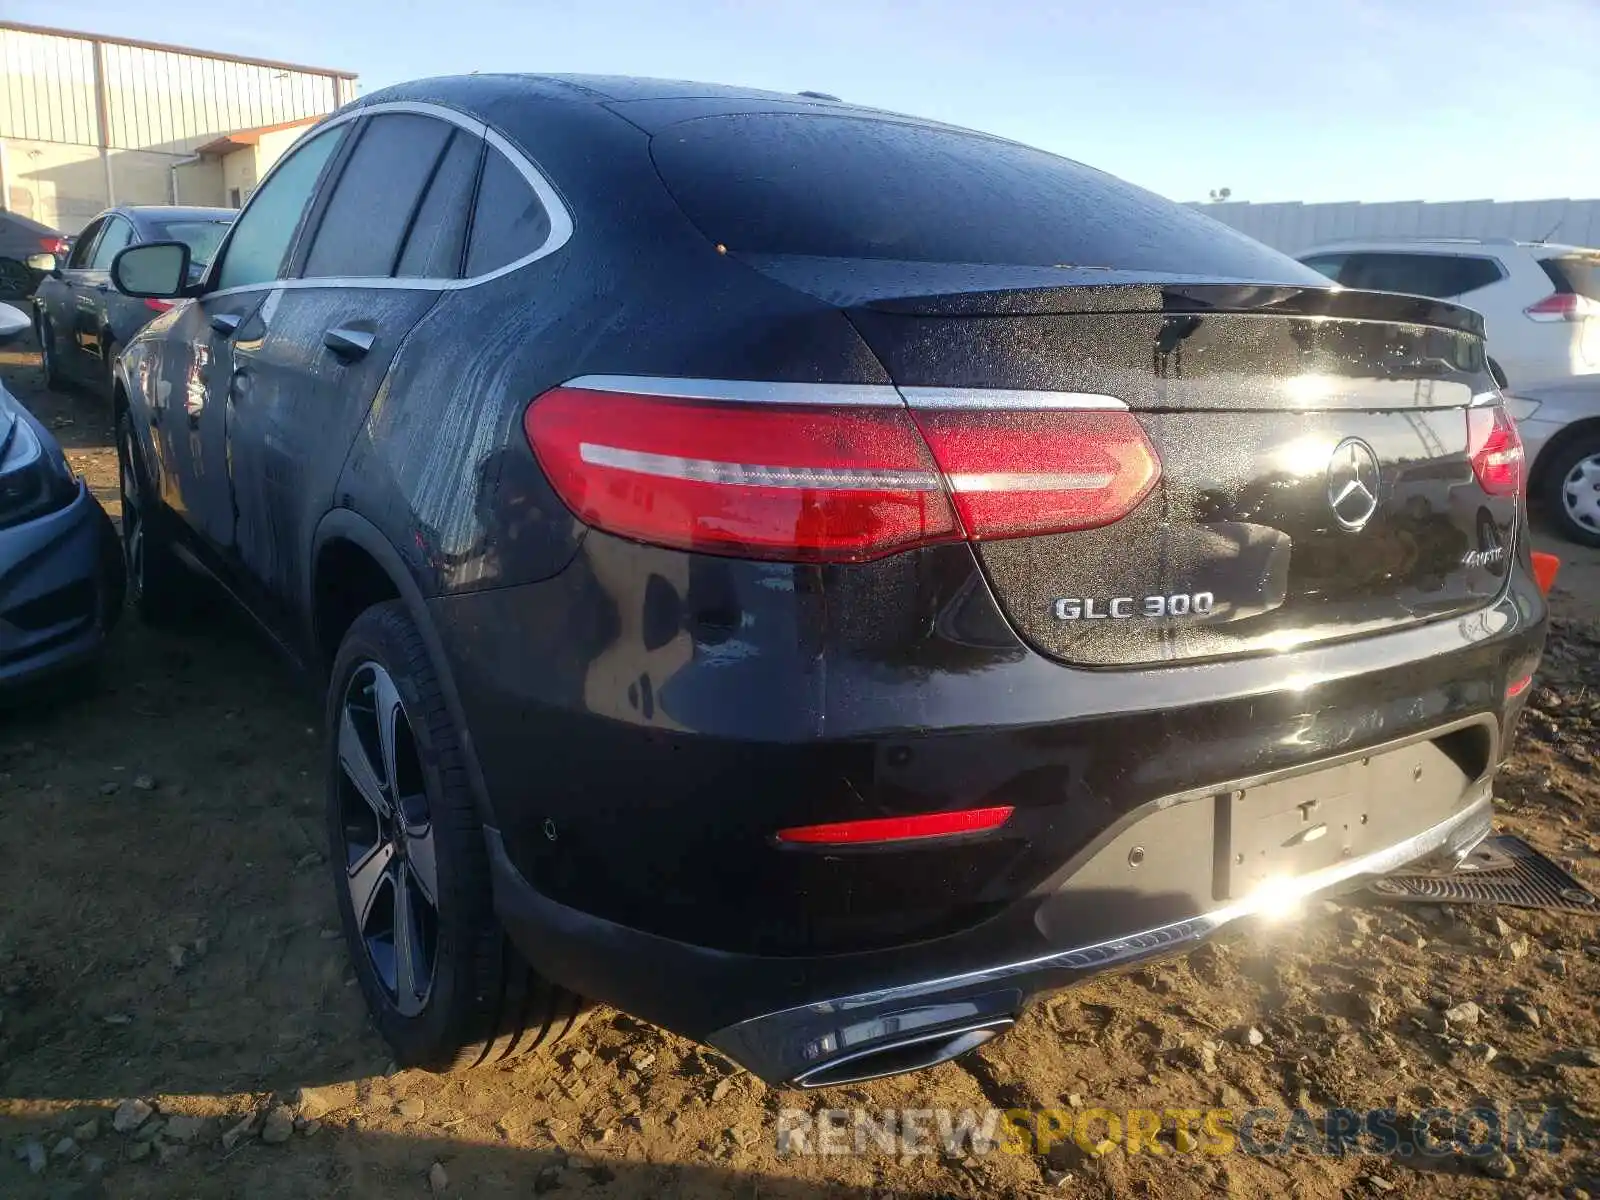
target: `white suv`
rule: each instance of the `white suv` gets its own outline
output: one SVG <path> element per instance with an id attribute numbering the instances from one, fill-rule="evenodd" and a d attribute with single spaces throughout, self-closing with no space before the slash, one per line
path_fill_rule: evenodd
<path id="1" fill-rule="evenodd" d="M 1600 371 L 1600 251 L 1560 245 L 1491 239 L 1377 240 L 1330 242 L 1298 255 L 1298 260 L 1347 287 L 1422 295 L 1461 303 L 1484 315 L 1491 366 L 1501 385 L 1516 388 Z"/>

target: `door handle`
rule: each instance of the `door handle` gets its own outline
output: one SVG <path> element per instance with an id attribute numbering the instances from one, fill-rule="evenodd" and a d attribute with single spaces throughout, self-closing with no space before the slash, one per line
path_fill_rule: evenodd
<path id="1" fill-rule="evenodd" d="M 324 346 L 341 358 L 352 361 L 362 358 L 371 350 L 376 337 L 372 331 L 355 326 L 340 326 L 327 331 L 323 338 Z"/>
<path id="2" fill-rule="evenodd" d="M 216 332 L 226 337 L 231 337 L 237 329 L 241 320 L 240 314 L 229 312 L 220 312 L 210 316 L 210 326 Z"/>

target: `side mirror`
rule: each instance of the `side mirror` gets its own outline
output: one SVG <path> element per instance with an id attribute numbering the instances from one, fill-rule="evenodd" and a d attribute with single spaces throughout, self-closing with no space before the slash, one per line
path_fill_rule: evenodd
<path id="1" fill-rule="evenodd" d="M 28 315 L 14 306 L 7 304 L 0 304 L 0 346 L 17 339 L 29 330 L 32 323 Z"/>
<path id="2" fill-rule="evenodd" d="M 129 247 L 118 253 L 111 264 L 110 275 L 112 282 L 119 292 L 137 298 L 174 299 L 185 295 L 189 288 L 190 248 L 182 242 L 158 242 Z"/>
<path id="3" fill-rule="evenodd" d="M 46 252 L 29 255 L 25 260 L 25 265 L 31 269 L 47 273 L 53 273 L 58 270 L 59 264 L 56 254 Z"/>

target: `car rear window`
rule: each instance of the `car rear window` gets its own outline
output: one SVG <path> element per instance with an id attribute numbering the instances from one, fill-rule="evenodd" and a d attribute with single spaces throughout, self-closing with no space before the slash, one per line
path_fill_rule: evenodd
<path id="1" fill-rule="evenodd" d="M 533 253 L 543 246 L 551 232 L 550 218 L 533 188 L 516 167 L 498 150 L 491 149 L 485 158 L 472 224 L 466 270 L 468 278 L 485 274 Z"/>
<path id="2" fill-rule="evenodd" d="M 462 130 L 456 130 L 446 151 L 436 167 L 410 231 L 396 271 L 399 277 L 425 277 L 451 279 L 459 277 L 468 216 L 471 211 L 472 192 L 483 147 L 482 140 Z"/>
<path id="3" fill-rule="evenodd" d="M 155 228 L 157 240 L 180 241 L 190 248 L 192 263 L 198 266 L 208 265 L 215 257 L 218 247 L 232 222 L 224 220 L 191 220 L 159 223 Z"/>
<path id="4" fill-rule="evenodd" d="M 1600 301 L 1600 255 L 1565 255 L 1540 260 L 1540 264 L 1548 276 L 1558 293 L 1580 295 L 1592 300 Z"/>
<path id="5" fill-rule="evenodd" d="M 1461 254 L 1382 252 L 1351 252 L 1338 270 L 1337 281 L 1345 287 L 1410 294 L 1442 299 L 1456 297 L 1498 281 L 1504 275 L 1497 261 L 1490 257 Z"/>
<path id="6" fill-rule="evenodd" d="M 1326 281 L 1292 260 L 1202 215 L 1084 165 L 1021 145 L 950 129 L 858 117 L 770 113 L 707 117 L 672 125 L 655 136 L 651 148 L 661 178 L 704 236 L 735 251 L 770 254 L 1049 266 L 1095 266 L 1123 270 L 1314 283 Z"/>
<path id="7" fill-rule="evenodd" d="M 304 277 L 384 277 L 391 276 L 414 214 L 454 128 L 442 121 L 419 114 L 379 114 L 370 119 L 343 169 L 306 258 Z"/>

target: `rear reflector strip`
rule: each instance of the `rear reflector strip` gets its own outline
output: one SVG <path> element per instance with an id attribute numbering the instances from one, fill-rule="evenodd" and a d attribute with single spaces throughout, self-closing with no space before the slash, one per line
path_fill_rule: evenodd
<path id="1" fill-rule="evenodd" d="M 967 810 L 794 827 L 778 831 L 776 838 L 782 843 L 812 845 L 862 845 L 948 837 L 993 830 L 1005 824 L 1015 810 L 1012 806 L 995 806 Z"/>
<path id="2" fill-rule="evenodd" d="M 1505 693 L 1507 699 L 1515 698 L 1528 690 L 1534 677 L 1530 674 L 1509 684 Z"/>

